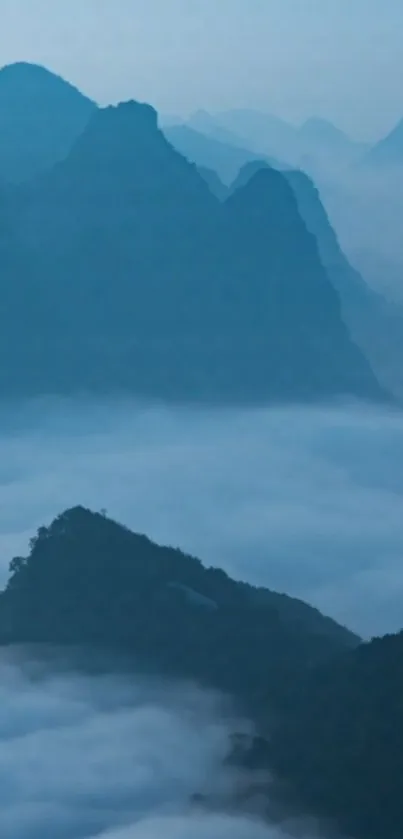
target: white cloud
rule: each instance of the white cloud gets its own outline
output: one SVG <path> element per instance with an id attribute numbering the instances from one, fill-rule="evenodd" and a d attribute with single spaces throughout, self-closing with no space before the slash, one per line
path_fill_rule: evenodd
<path id="1" fill-rule="evenodd" d="M 101 674 L 88 676 L 62 666 L 56 658 L 36 659 L 20 650 L 9 649 L 0 653 L 0 814 L 2 839 L 88 839 L 101 836 L 110 839 L 152 839 L 162 836 L 175 839 L 281 839 L 284 834 L 246 816 L 237 816 L 232 803 L 236 776 L 224 763 L 230 744 L 230 733 L 237 724 L 223 713 L 223 705 L 218 698 L 187 685 Z M 196 792 L 210 795 L 216 811 L 204 811 L 190 800 Z"/>

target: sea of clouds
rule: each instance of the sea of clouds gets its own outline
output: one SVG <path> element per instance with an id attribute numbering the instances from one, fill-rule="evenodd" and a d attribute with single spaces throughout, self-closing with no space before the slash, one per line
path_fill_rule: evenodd
<path id="1" fill-rule="evenodd" d="M 234 797 L 242 779 L 240 772 L 224 762 L 231 745 L 231 733 L 244 724 L 231 718 L 218 697 L 191 686 L 108 673 L 104 669 L 90 674 L 67 667 L 56 650 L 45 658 L 32 651 L 11 648 L 0 653 L 0 827 L 2 839 L 160 839 L 285 839 L 289 835 L 280 827 L 271 827 L 251 812 L 242 815 L 236 807 Z M 193 801 L 195 794 L 206 796 L 207 806 Z"/>

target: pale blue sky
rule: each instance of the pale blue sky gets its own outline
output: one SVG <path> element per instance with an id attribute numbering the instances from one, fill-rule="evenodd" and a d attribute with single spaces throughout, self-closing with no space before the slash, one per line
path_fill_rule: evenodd
<path id="1" fill-rule="evenodd" d="M 403 0 L 0 0 L 0 65 L 22 59 L 40 62 L 59 72 L 102 103 L 132 97 L 149 101 L 165 112 L 187 113 L 195 108 L 258 107 L 297 120 L 313 114 L 328 117 L 358 137 L 370 138 L 386 132 L 403 114 Z"/>

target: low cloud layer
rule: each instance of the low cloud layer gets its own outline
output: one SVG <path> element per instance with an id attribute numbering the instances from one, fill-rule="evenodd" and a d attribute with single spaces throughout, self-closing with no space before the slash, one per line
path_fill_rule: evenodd
<path id="1" fill-rule="evenodd" d="M 302 597 L 366 636 L 400 628 L 403 624 L 403 415 L 368 407 L 294 408 L 253 411 L 209 411 L 173 410 L 142 406 L 130 401 L 111 404 L 44 401 L 3 409 L 0 431 L 0 566 L 2 579 L 6 580 L 9 558 L 24 551 L 34 530 L 65 508 L 80 503 L 98 510 L 105 507 L 111 516 L 163 543 L 169 543 L 195 553 L 206 563 L 220 565 L 236 577 Z"/>
<path id="2" fill-rule="evenodd" d="M 214 800 L 229 800 L 235 780 L 223 763 L 229 747 L 230 723 L 222 719 L 219 699 L 194 688 L 100 674 L 90 676 L 56 668 L 49 660 L 45 663 L 21 651 L 10 650 L 0 653 L 0 814 L 2 839 L 156 839 L 163 836 L 167 839 L 286 839 L 285 834 L 250 817 L 230 813 L 230 807 L 205 811 L 190 802 L 194 793 L 212 794 Z"/>

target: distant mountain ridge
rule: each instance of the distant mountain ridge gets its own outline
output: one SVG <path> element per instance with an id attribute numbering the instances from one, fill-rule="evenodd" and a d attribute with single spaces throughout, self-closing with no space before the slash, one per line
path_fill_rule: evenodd
<path id="1" fill-rule="evenodd" d="M 339 165 L 348 165 L 359 159 L 367 150 L 366 144 L 354 141 L 325 118 L 311 117 L 300 125 L 295 125 L 266 112 L 250 109 L 232 109 L 214 114 L 199 110 L 189 118 L 185 124 L 210 136 L 230 143 L 249 147 L 255 157 L 269 156 L 282 162 L 278 168 L 298 167 L 309 161 L 313 168 L 328 159 Z"/>
<path id="2" fill-rule="evenodd" d="M 403 165 L 403 120 L 402 118 L 389 133 L 371 148 L 363 160 L 363 164 L 384 168 Z"/>
<path id="3" fill-rule="evenodd" d="M 403 828 L 403 805 L 401 791 L 403 772 L 403 717 L 402 708 L 403 674 L 403 632 L 373 640 L 312 671 L 300 698 L 299 708 L 283 722 L 275 732 L 272 743 L 271 759 L 282 777 L 287 779 L 307 807 L 318 815 L 333 819 L 342 834 L 363 839 L 401 839 Z"/>
<path id="4" fill-rule="evenodd" d="M 213 136 L 202 133 L 187 125 L 176 125 L 163 129 L 167 138 L 174 147 L 189 160 L 201 167 L 216 171 L 222 181 L 228 185 L 232 182 L 241 168 L 250 161 L 256 159 L 262 159 L 259 155 L 241 145 L 230 144 L 228 137 L 225 141 L 214 134 Z M 286 165 L 270 157 L 265 157 L 266 162 L 274 168 L 285 169 Z"/>

